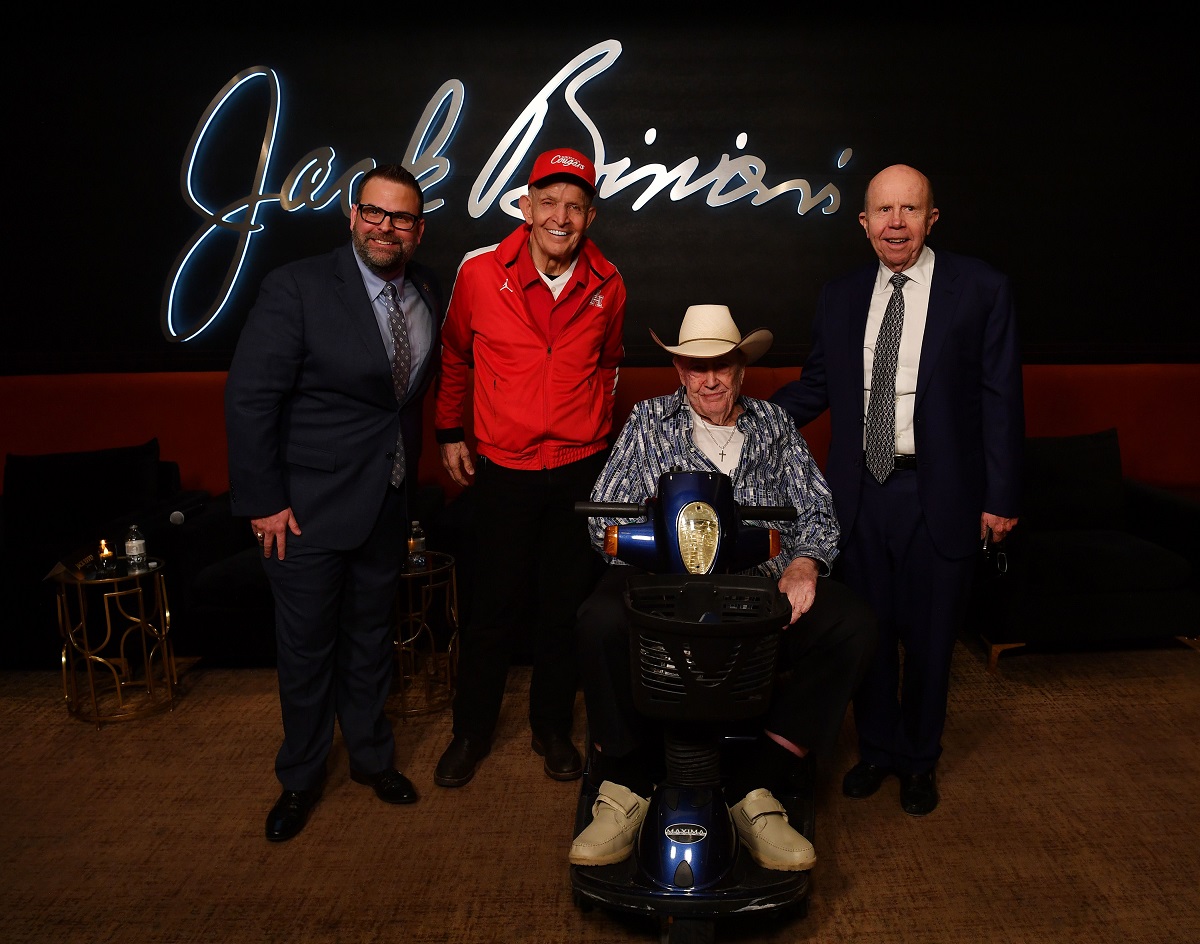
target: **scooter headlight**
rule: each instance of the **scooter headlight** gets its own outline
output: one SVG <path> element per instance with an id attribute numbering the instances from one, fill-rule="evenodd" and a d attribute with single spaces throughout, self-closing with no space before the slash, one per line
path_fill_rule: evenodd
<path id="1" fill-rule="evenodd" d="M 680 555 L 688 573 L 705 574 L 710 572 L 716 560 L 720 539 L 720 523 L 715 509 L 707 503 L 696 501 L 683 505 L 677 517 L 676 529 Z"/>

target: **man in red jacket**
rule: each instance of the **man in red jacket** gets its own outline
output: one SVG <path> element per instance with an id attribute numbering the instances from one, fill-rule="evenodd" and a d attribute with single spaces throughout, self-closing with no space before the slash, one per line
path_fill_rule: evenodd
<path id="1" fill-rule="evenodd" d="M 538 155 L 520 206 L 526 221 L 498 245 L 468 254 L 459 268 L 443 328 L 441 371 L 437 383 L 435 426 L 443 463 L 455 483 L 472 487 L 476 508 L 495 515 L 504 539 L 478 519 L 469 615 L 461 636 L 452 741 L 435 767 L 435 783 L 448 788 L 465 785 L 488 752 L 501 706 L 515 629 L 524 623 L 531 605 L 533 662 L 529 714 L 533 749 L 544 758 L 545 773 L 556 780 L 574 780 L 582 774 L 582 759 L 571 739 L 577 684 L 574 614 L 597 580 L 604 561 L 590 547 L 586 518 L 574 512 L 574 503 L 589 494 L 607 456 L 618 367 L 622 358 L 626 289 L 619 272 L 585 236 L 595 218 L 596 172 L 592 161 L 577 151 L 558 147 Z M 464 407 L 473 370 L 472 406 L 478 457 L 473 460 L 464 438 Z"/>

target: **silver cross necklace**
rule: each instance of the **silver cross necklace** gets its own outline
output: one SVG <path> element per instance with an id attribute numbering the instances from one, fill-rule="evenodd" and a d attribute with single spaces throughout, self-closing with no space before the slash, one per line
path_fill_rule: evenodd
<path id="1" fill-rule="evenodd" d="M 713 427 L 702 417 L 697 414 L 702 426 L 718 450 L 721 462 L 725 462 L 726 454 L 725 450 L 729 445 L 732 439 L 737 433 L 736 421 L 729 435 L 723 444 L 719 442 L 713 431 Z"/>

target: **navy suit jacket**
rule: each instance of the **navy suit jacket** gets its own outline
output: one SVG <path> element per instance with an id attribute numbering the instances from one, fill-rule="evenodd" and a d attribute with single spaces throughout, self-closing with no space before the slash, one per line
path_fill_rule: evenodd
<path id="1" fill-rule="evenodd" d="M 237 516 L 264 517 L 290 506 L 308 543 L 339 550 L 362 544 L 375 522 L 387 492 L 398 428 L 402 426 L 406 453 L 406 492 L 412 509 L 422 442 L 423 396 L 437 370 L 443 309 L 439 288 L 428 269 L 410 262 L 405 277 L 415 285 L 433 315 L 432 348 L 404 404 L 397 403 L 388 354 L 350 242 L 332 252 L 287 264 L 267 274 L 238 342 L 228 376 L 225 397 L 232 509 Z"/>
<path id="2" fill-rule="evenodd" d="M 979 260 L 937 250 L 918 370 L 914 425 L 920 507 L 938 552 L 954 559 L 978 552 L 980 514 L 986 512 L 1004 517 L 1018 516 L 1024 425 L 1022 375 L 1015 314 L 1009 278 Z M 831 439 L 825 473 L 832 491 L 844 539 L 854 529 L 863 474 L 864 394 L 864 334 L 878 261 L 823 286 L 813 325 L 812 348 L 799 379 L 785 385 L 771 397 L 803 425 L 830 409 Z"/>

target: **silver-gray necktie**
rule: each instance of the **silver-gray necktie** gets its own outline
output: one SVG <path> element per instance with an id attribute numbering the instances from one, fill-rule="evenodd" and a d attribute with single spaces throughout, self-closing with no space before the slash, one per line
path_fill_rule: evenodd
<path id="1" fill-rule="evenodd" d="M 394 284 L 388 282 L 384 287 L 382 295 L 388 314 L 388 321 L 393 341 L 392 374 L 397 401 L 402 406 L 406 400 L 411 366 L 411 351 L 406 322 Z M 398 487 L 402 484 L 405 476 L 405 462 L 402 429 L 398 434 L 390 480 L 392 485 Z"/>
<path id="2" fill-rule="evenodd" d="M 910 278 L 900 274 L 894 274 L 889 281 L 893 288 L 880 328 L 875 347 L 871 378 L 871 390 L 867 412 L 865 449 L 867 466 L 878 482 L 883 483 L 895 468 L 895 382 L 904 314 L 903 286 Z"/>

